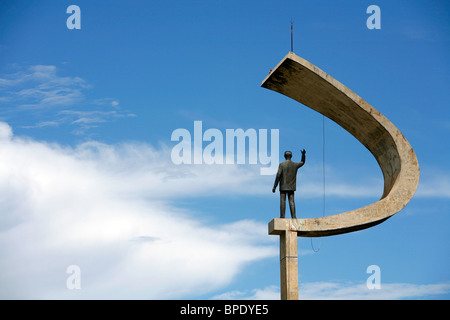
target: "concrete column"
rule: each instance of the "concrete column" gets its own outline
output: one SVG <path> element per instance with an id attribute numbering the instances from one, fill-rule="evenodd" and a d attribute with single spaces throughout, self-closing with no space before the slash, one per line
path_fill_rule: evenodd
<path id="1" fill-rule="evenodd" d="M 286 230 L 280 234 L 280 260 L 281 292 L 281 300 L 298 300 L 299 295 L 298 286 L 298 260 L 297 237 L 297 232 L 288 230 Z"/>
<path id="2" fill-rule="evenodd" d="M 299 296 L 298 273 L 298 249 L 297 242 L 298 232 L 303 225 L 301 219 L 280 219 L 276 218 L 269 222 L 268 229 L 270 235 L 280 235 L 280 274 L 281 300 L 298 300 Z"/>

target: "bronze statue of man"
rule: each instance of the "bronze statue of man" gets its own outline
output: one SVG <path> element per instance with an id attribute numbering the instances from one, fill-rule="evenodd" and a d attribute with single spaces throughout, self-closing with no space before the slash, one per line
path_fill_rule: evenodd
<path id="1" fill-rule="evenodd" d="M 279 182 L 280 184 L 280 218 L 285 218 L 286 200 L 286 195 L 288 196 L 291 215 L 292 219 L 296 219 L 295 205 L 294 198 L 294 193 L 296 190 L 296 177 L 298 169 L 304 165 L 305 161 L 305 156 L 306 152 L 304 149 L 301 151 L 302 155 L 301 161 L 297 163 L 292 161 L 291 162 L 292 154 L 291 150 L 284 153 L 285 161 L 279 164 L 279 166 L 274 185 L 272 192 L 275 193 L 276 188 Z"/>

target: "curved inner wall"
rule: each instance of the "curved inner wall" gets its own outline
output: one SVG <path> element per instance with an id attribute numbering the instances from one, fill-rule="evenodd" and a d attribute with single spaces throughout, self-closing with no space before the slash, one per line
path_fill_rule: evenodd
<path id="1" fill-rule="evenodd" d="M 384 179 L 384 189 L 382 198 L 387 196 L 396 182 L 401 166 L 397 149 L 390 133 L 371 115 L 375 114 L 379 117 L 383 117 L 379 112 L 365 102 L 367 110 L 365 110 L 353 100 L 352 96 L 360 102 L 364 101 L 347 88 L 316 67 L 312 70 L 291 60 L 287 59 L 279 66 L 271 80 L 263 82 L 263 87 L 276 91 L 293 99 L 324 115 L 338 124 L 360 141 L 375 157 L 383 173 Z M 322 81 L 324 77 L 331 82 Z M 334 84 L 343 88 L 338 88 Z"/>
<path id="2" fill-rule="evenodd" d="M 290 52 L 267 77 L 262 83 L 262 87 L 278 92 L 289 97 L 322 114 L 335 122 L 351 134 L 367 148 L 376 159 L 383 173 L 384 181 L 384 193 L 379 201 L 365 207 L 336 215 L 312 219 L 297 219 L 298 231 L 299 235 L 312 236 L 320 236 L 337 234 L 359 230 L 378 224 L 402 209 L 409 201 L 416 190 L 419 178 L 419 167 L 413 150 L 401 133 L 388 119 L 348 88 L 312 64 Z"/>

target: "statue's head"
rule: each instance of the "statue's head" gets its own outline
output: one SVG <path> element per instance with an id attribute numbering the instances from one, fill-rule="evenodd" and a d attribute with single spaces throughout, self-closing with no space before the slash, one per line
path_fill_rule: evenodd
<path id="1" fill-rule="evenodd" d="M 292 152 L 290 151 L 286 151 L 284 154 L 284 156 L 286 160 L 290 160 L 292 157 Z"/>

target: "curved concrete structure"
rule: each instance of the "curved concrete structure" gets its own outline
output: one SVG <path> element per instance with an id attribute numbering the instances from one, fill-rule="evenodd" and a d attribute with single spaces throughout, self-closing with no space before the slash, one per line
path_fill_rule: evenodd
<path id="1" fill-rule="evenodd" d="M 380 200 L 365 207 L 331 216 L 309 219 L 273 219 L 269 225 L 269 234 L 280 234 L 285 230 L 296 231 L 299 236 L 315 237 L 335 235 L 363 229 L 379 224 L 404 208 L 413 196 L 418 185 L 420 172 L 416 156 L 411 146 L 402 134 L 387 118 L 348 88 L 309 62 L 290 52 L 276 67 L 263 82 L 261 86 L 283 94 L 307 106 L 334 121 L 350 133 L 364 145 L 375 157 L 383 173 L 384 179 L 384 191 Z"/>

